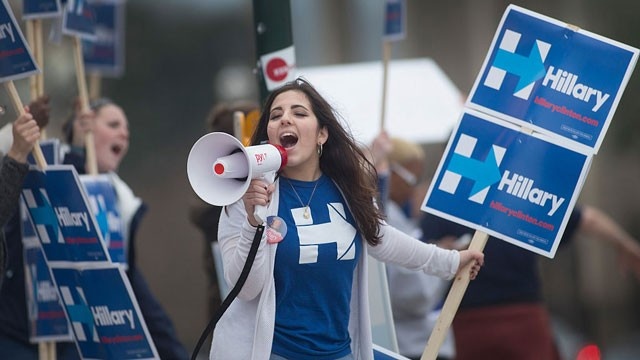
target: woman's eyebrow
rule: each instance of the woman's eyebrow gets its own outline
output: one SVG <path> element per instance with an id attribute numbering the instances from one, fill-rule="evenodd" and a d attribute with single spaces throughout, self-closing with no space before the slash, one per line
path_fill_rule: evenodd
<path id="1" fill-rule="evenodd" d="M 277 106 L 277 107 L 271 109 L 270 112 L 270 113 L 274 111 L 279 110 L 280 110 L 281 112 L 282 108 L 281 106 Z"/>

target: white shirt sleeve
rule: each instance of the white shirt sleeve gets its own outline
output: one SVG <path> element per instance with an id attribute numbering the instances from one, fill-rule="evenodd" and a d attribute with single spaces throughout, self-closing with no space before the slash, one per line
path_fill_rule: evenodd
<path id="1" fill-rule="evenodd" d="M 222 253 L 224 273 L 224 277 L 230 288 L 232 288 L 239 278 L 249 253 L 254 236 L 256 232 L 256 228 L 249 224 L 242 200 L 223 208 L 220 217 L 218 231 L 218 240 Z M 269 267 L 269 260 L 265 245 L 266 241 L 263 234 L 255 259 L 248 277 L 238 297 L 245 300 L 250 300 L 259 295 L 263 288 L 265 282 L 270 274 Z"/>
<path id="2" fill-rule="evenodd" d="M 455 250 L 448 250 L 440 248 L 433 244 L 428 244 L 414 238 L 391 226 L 386 224 L 381 224 L 381 243 L 376 246 L 368 246 L 368 253 L 380 261 L 387 262 L 402 266 L 412 270 L 420 271 L 446 279 L 452 279 L 457 272 L 459 266 L 460 258 L 459 252 Z"/>
<path id="3" fill-rule="evenodd" d="M 1 128 L 0 129 L 0 154 L 7 154 L 13 142 L 12 126 L 12 122 L 6 124 Z"/>

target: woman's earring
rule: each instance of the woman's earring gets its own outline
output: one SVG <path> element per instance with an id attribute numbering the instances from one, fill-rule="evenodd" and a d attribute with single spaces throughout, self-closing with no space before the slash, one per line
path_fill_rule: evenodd
<path id="1" fill-rule="evenodd" d="M 318 156 L 321 157 L 323 152 L 323 145 L 322 143 L 318 143 L 317 150 Z"/>

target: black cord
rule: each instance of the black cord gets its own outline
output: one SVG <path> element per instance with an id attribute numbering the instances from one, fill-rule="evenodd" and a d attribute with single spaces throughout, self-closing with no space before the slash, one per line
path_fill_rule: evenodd
<path id="1" fill-rule="evenodd" d="M 258 225 L 249 253 L 239 278 L 233 288 L 229 293 L 220 306 L 201 335 L 191 356 L 191 360 L 196 360 L 198 354 L 202 346 L 208 335 L 212 333 L 218 321 L 233 301 L 237 296 L 246 281 L 253 263 L 264 231 L 264 225 Z"/>

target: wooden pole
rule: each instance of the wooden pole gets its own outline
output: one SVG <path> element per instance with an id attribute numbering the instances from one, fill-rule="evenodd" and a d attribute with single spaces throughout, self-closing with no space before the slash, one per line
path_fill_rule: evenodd
<path id="1" fill-rule="evenodd" d="M 470 270 L 475 262 L 471 262 L 457 273 L 451 288 L 446 299 L 434 329 L 429 339 L 422 356 L 420 360 L 435 360 L 439 350 L 446 336 L 446 334 L 451 324 L 470 281 Z M 482 252 L 486 244 L 488 238 L 488 234 L 480 231 L 476 231 L 469 246 L 469 250 L 476 250 Z"/>
<path id="2" fill-rule="evenodd" d="M 43 85 L 43 79 L 42 32 L 42 21 L 38 19 L 26 21 L 26 31 L 27 41 L 34 54 L 34 59 L 40 68 L 41 72 L 29 77 L 30 100 L 34 101 L 40 96 L 44 94 Z M 38 342 L 38 348 L 39 360 L 56 360 L 55 342 Z M 7 82 L 6 86 L 12 100 L 16 112 L 21 115 L 24 113 L 24 107 L 15 88 L 14 82 Z M 43 170 L 47 165 L 38 141 L 34 146 L 32 152 L 39 167 Z M 41 129 L 41 135 L 40 139 L 46 139 L 45 129 Z M 51 348 L 54 349 L 52 353 Z"/>
<path id="3" fill-rule="evenodd" d="M 89 98 L 87 88 L 83 58 L 82 49 L 82 42 L 80 38 L 76 36 L 74 39 L 74 58 L 76 70 L 77 80 L 81 110 L 86 111 L 90 110 L 89 105 Z"/>
<path id="4" fill-rule="evenodd" d="M 243 146 L 250 146 L 251 138 L 255 128 L 254 123 L 246 114 L 241 111 L 236 111 L 233 113 L 234 129 L 234 136 L 242 142 Z"/>
<path id="5" fill-rule="evenodd" d="M 41 360 L 47 360 L 49 359 L 49 355 L 48 342 L 39 342 L 38 345 L 38 359 Z"/>
<path id="6" fill-rule="evenodd" d="M 89 93 L 90 99 L 97 99 L 101 97 L 101 89 L 102 79 L 100 74 L 96 72 L 93 72 L 89 74 Z"/>
<path id="7" fill-rule="evenodd" d="M 24 106 L 14 85 L 13 81 L 8 81 L 4 83 L 12 103 L 17 114 L 22 115 L 25 113 Z M 44 156 L 40 147 L 39 141 L 36 141 L 34 146 L 32 152 L 37 164 L 40 168 L 44 170 L 47 165 L 46 160 Z"/>
<path id="8" fill-rule="evenodd" d="M 35 101 L 39 97 L 44 95 L 44 49 L 42 31 L 43 33 L 42 24 L 42 19 L 36 19 L 32 20 L 28 20 L 27 23 L 32 23 L 32 29 L 33 33 L 30 45 L 34 53 L 35 60 L 41 72 L 30 78 L 31 94 L 31 101 Z M 41 135 L 40 139 L 43 140 L 47 138 L 46 132 L 46 128 L 41 128 Z"/>
<path id="9" fill-rule="evenodd" d="M 89 100 L 86 81 L 83 57 L 82 48 L 82 41 L 78 36 L 74 36 L 74 56 L 79 94 L 81 112 L 90 111 Z M 94 175 L 98 174 L 96 154 L 93 134 L 92 132 L 88 132 L 85 137 L 86 164 L 85 165 L 87 174 Z"/>
<path id="10" fill-rule="evenodd" d="M 26 35 L 27 41 L 30 47 L 34 53 L 35 58 L 35 52 L 37 52 L 36 45 L 34 20 L 26 20 Z M 37 75 L 33 75 L 29 77 L 30 100 L 33 101 L 38 97 L 38 92 Z M 36 58 L 35 60 L 37 64 L 38 63 Z"/>
<path id="11" fill-rule="evenodd" d="M 38 345 L 38 359 L 41 360 L 56 360 L 57 356 L 56 349 L 56 342 L 50 341 L 46 342 L 39 342 Z"/>
<path id="12" fill-rule="evenodd" d="M 42 19 L 34 19 L 34 27 L 35 55 L 37 63 L 41 70 L 41 72 L 36 76 L 37 84 L 37 95 L 40 96 L 44 95 L 44 53 L 43 34 Z"/>
<path id="13" fill-rule="evenodd" d="M 48 346 L 49 359 L 52 360 L 56 360 L 57 356 L 56 347 L 56 342 L 50 341 L 52 342 L 47 342 Z"/>
<path id="14" fill-rule="evenodd" d="M 387 93 L 388 73 L 388 66 L 391 55 L 391 42 L 384 40 L 383 43 L 383 77 L 381 107 L 381 111 L 380 126 L 382 132 L 385 128 Z"/>

